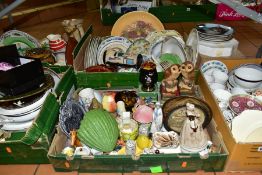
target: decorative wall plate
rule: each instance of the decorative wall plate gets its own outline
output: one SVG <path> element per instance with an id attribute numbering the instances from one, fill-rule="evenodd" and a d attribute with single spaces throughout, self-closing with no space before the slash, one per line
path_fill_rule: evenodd
<path id="1" fill-rule="evenodd" d="M 164 30 L 164 26 L 163 25 L 159 19 L 153 15 L 147 12 L 141 11 L 134 11 L 125 14 L 118 19 L 115 23 L 111 31 L 111 35 L 114 36 L 122 36 L 127 38 L 131 40 L 134 40 L 140 38 L 144 38 L 151 32 Z"/>
<path id="2" fill-rule="evenodd" d="M 237 95 L 231 96 L 231 98 L 229 100 L 229 106 L 230 108 L 234 113 L 238 115 L 244 111 L 247 110 L 257 110 L 262 111 L 262 102 L 250 95 L 246 95 L 242 94 L 241 95 Z"/>
<path id="3" fill-rule="evenodd" d="M 20 55 L 25 56 L 25 53 L 26 49 L 31 48 L 37 48 L 41 46 L 37 39 L 36 39 L 30 35 L 24 32 L 17 30 L 12 30 L 5 32 L 0 38 L 0 46 L 5 46 L 9 45 L 16 44 L 16 46 Z"/>
<path id="4" fill-rule="evenodd" d="M 114 50 L 124 53 L 126 52 L 126 51 L 132 43 L 127 39 L 123 37 L 109 37 L 101 42 L 98 48 L 97 55 L 97 60 L 98 64 L 104 64 L 104 55 L 106 51 L 111 49 Z"/>

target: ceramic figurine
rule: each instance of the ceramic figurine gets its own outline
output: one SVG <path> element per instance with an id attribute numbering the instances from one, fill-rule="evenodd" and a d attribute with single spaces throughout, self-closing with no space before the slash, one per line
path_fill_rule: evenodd
<path id="1" fill-rule="evenodd" d="M 178 64 L 173 64 L 166 70 L 165 70 L 164 74 L 164 78 L 161 83 L 161 92 L 162 98 L 177 96 L 179 96 L 178 81 L 178 77 L 180 76 L 180 72 L 181 74 L 179 67 L 181 66 Z"/>
<path id="2" fill-rule="evenodd" d="M 180 144 L 182 152 L 199 152 L 205 149 L 207 145 L 208 141 L 208 135 L 206 131 L 207 130 L 204 130 L 199 119 L 199 115 L 200 115 L 195 109 L 195 105 L 190 103 L 187 103 L 186 106 L 186 114 L 187 118 L 184 123 L 183 127 L 182 127 Z"/>
<path id="3" fill-rule="evenodd" d="M 47 37 L 47 38 L 49 41 L 49 45 L 50 49 L 54 52 L 56 59 L 56 64 L 59 65 L 66 65 L 65 57 L 66 45 L 67 43 L 62 39 L 61 35 L 57 34 L 49 34 Z"/>
<path id="4" fill-rule="evenodd" d="M 150 132 L 153 133 L 160 131 L 162 127 L 163 119 L 163 114 L 162 109 L 160 103 L 161 102 L 156 102 L 156 105 L 154 109 L 153 116 L 153 120 L 151 125 Z"/>
<path id="5" fill-rule="evenodd" d="M 69 36 L 70 37 L 74 37 L 79 43 L 80 39 L 84 36 L 84 31 L 82 26 L 83 20 L 81 19 L 72 19 L 70 20 L 64 20 L 62 23 L 63 26 L 66 32 Z"/>
<path id="6" fill-rule="evenodd" d="M 185 93 L 190 94 L 194 93 L 194 80 L 195 76 L 194 67 L 193 63 L 189 61 L 185 61 L 187 62 L 182 63 L 180 67 L 180 72 L 181 70 L 182 77 L 179 82 L 179 89 L 181 93 Z"/>

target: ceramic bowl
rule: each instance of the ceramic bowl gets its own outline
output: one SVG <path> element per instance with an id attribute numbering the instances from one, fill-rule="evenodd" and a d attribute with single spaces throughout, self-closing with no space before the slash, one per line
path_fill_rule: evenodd
<path id="1" fill-rule="evenodd" d="M 240 67 L 235 70 L 234 73 L 233 72 L 235 82 L 239 85 L 246 88 L 254 88 L 258 86 L 262 83 L 262 70 L 256 69 L 257 68 L 246 67 L 242 66 L 244 67 Z"/>
<path id="2" fill-rule="evenodd" d="M 229 100 L 232 95 L 231 93 L 226 90 L 220 89 L 218 89 L 213 92 L 217 100 L 221 102 L 221 101 L 226 102 Z"/>
<path id="3" fill-rule="evenodd" d="M 212 83 L 211 82 L 210 87 L 212 91 L 219 89 L 225 89 L 225 85 L 217 83 Z"/>

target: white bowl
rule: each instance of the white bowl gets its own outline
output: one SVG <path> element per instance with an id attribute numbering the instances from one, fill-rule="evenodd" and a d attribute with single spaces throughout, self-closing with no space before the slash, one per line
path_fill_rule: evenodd
<path id="1" fill-rule="evenodd" d="M 216 70 L 212 72 L 212 77 L 213 75 L 214 80 L 216 83 L 225 84 L 228 79 L 228 74 L 219 70 Z"/>
<path id="2" fill-rule="evenodd" d="M 224 85 L 217 83 L 212 83 L 211 82 L 210 87 L 212 91 L 219 89 L 225 89 L 225 85 Z"/>
<path id="3" fill-rule="evenodd" d="M 213 92 L 217 100 L 221 102 L 227 102 L 232 95 L 231 93 L 226 90 L 221 89 L 217 89 Z"/>
<path id="4" fill-rule="evenodd" d="M 246 67 L 238 67 L 234 72 L 234 79 L 237 84 L 243 87 L 248 88 L 254 88 L 258 86 L 262 83 L 262 71 L 258 69 L 254 68 Z"/>

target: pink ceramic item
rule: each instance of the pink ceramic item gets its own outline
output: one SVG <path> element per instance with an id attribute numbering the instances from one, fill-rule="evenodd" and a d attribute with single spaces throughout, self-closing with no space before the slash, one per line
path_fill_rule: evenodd
<path id="1" fill-rule="evenodd" d="M 136 108 L 134 114 L 133 112 L 133 117 L 137 122 L 142 123 L 148 123 L 152 122 L 153 118 L 153 109 L 145 105 L 141 105 Z"/>
<path id="2" fill-rule="evenodd" d="M 15 67 L 10 64 L 6 62 L 0 62 L 0 70 L 2 71 L 6 71 L 13 68 L 13 67 Z"/>
<path id="3" fill-rule="evenodd" d="M 229 106 L 234 113 L 239 114 L 244 111 L 247 110 L 258 110 L 262 111 L 262 103 L 256 99 L 249 95 L 233 95 L 229 100 Z"/>

